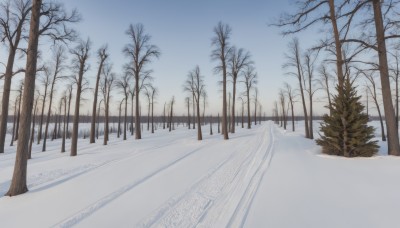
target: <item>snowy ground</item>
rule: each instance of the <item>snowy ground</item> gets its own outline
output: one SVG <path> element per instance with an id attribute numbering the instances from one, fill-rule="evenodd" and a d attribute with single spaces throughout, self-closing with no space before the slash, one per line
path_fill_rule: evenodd
<path id="1" fill-rule="evenodd" d="M 238 128 L 238 132 L 230 135 L 230 140 L 224 141 L 220 134 L 209 135 L 209 125 L 203 128 L 204 139 L 201 143 L 196 140 L 196 131 L 181 127 L 171 133 L 165 130 L 158 130 L 153 136 L 145 131 L 142 140 L 136 141 L 131 138 L 124 142 L 112 135 L 108 146 L 102 146 L 102 139 L 94 145 L 89 145 L 88 140 L 80 140 L 78 157 L 69 157 L 67 153 L 60 153 L 60 140 L 48 141 L 48 152 L 40 152 L 40 145 L 34 145 L 33 159 L 28 162 L 28 184 L 29 192 L 21 196 L 0 198 L 0 227 L 184 227 L 394 227 L 400 223 L 400 219 L 397 215 L 400 210 L 400 159 L 396 157 L 380 156 L 369 158 L 348 159 L 322 155 L 313 141 L 304 139 L 301 123 L 297 124 L 298 129 L 295 133 L 283 130 L 270 122 L 266 122 L 250 130 Z M 14 148 L 7 148 L 6 154 L 0 156 L 0 195 L 4 195 L 9 186 L 15 157 Z"/>

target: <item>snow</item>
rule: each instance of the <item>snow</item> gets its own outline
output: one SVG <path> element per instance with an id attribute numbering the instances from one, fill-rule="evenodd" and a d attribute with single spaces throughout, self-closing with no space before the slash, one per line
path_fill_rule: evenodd
<path id="1" fill-rule="evenodd" d="M 397 213 L 400 209 L 400 181 L 400 158 L 382 155 L 385 147 L 381 149 L 381 154 L 371 158 L 359 158 L 351 159 L 322 155 L 314 142 L 303 137 L 304 128 L 298 123 L 296 132 L 285 131 L 270 122 L 265 122 L 250 129 L 237 128 L 237 133 L 230 135 L 230 140 L 224 140 L 214 125 L 214 135 L 209 135 L 209 126 L 203 126 L 203 141 L 197 141 L 196 131 L 181 126 L 171 132 L 160 129 L 153 134 L 143 131 L 143 140 L 135 140 L 130 136 L 126 142 L 112 134 L 108 146 L 102 146 L 102 137 L 94 144 L 89 144 L 88 139 L 79 139 L 77 157 L 69 157 L 68 153 L 60 153 L 60 140 L 48 141 L 48 151 L 41 153 L 41 145 L 34 144 L 32 158 L 28 165 L 28 193 L 17 197 L 0 197 L 0 227 L 154 227 L 395 227 L 400 221 Z M 0 194 L 5 195 L 10 183 L 15 157 L 15 147 L 6 147 L 6 153 L 0 156 Z M 68 139 L 66 149 L 70 148 Z"/>

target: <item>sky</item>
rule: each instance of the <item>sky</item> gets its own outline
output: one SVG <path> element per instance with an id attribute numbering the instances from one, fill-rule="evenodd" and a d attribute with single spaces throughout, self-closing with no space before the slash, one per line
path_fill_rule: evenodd
<path id="1" fill-rule="evenodd" d="M 297 86 L 296 81 L 285 74 L 282 65 L 285 61 L 284 54 L 288 49 L 287 45 L 292 37 L 283 37 L 280 33 L 282 29 L 268 25 L 277 21 L 280 14 L 286 11 L 293 11 L 292 1 L 287 0 L 277 1 L 253 0 L 211 0 L 193 1 L 173 0 L 169 1 L 161 0 L 149 0 L 145 1 L 131 0 L 99 1 L 95 0 L 69 0 L 64 2 L 65 7 L 70 10 L 76 8 L 82 16 L 82 21 L 72 26 L 78 31 L 81 38 L 86 39 L 90 37 L 92 44 L 91 55 L 89 59 L 90 69 L 85 75 L 93 88 L 98 65 L 95 51 L 104 44 L 108 44 L 110 55 L 109 60 L 113 65 L 114 72 L 120 75 L 124 64 L 128 63 L 129 59 L 122 53 L 123 47 L 131 41 L 125 33 L 130 24 L 142 23 L 147 33 L 152 36 L 151 42 L 159 47 L 161 51 L 160 59 L 155 59 L 148 67 L 153 70 L 154 84 L 159 90 L 155 112 L 161 114 L 164 102 L 169 102 L 174 95 L 176 102 L 175 110 L 177 115 L 185 115 L 185 99 L 187 95 L 183 90 L 183 84 L 190 70 L 199 65 L 202 74 L 205 78 L 206 90 L 208 94 L 208 103 L 205 113 L 215 115 L 221 111 L 222 96 L 218 82 L 223 76 L 214 73 L 213 68 L 219 63 L 211 60 L 210 55 L 212 50 L 211 41 L 213 35 L 213 29 L 220 21 L 230 25 L 232 29 L 231 44 L 250 52 L 258 74 L 259 99 L 267 115 L 272 115 L 273 102 L 277 100 L 279 89 L 283 87 L 283 82 L 288 81 L 293 87 Z M 315 40 L 316 33 L 311 29 L 298 35 L 304 48 L 311 45 Z M 114 90 L 112 101 L 113 105 L 112 112 L 116 115 L 117 105 L 123 96 Z M 88 92 L 83 96 L 88 99 L 83 103 L 82 115 L 90 109 L 92 92 Z M 326 111 L 321 105 L 316 104 L 315 114 L 321 114 Z M 244 89 L 243 83 L 238 84 L 239 95 Z M 43 50 L 44 59 L 49 58 L 50 53 Z M 300 103 L 297 103 L 296 113 L 301 114 Z M 142 105 L 146 104 L 143 98 Z M 63 89 L 61 84 L 58 88 Z"/>

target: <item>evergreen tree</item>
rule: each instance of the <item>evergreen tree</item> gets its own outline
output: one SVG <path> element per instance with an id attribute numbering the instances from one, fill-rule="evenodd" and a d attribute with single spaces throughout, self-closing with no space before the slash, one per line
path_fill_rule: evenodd
<path id="1" fill-rule="evenodd" d="M 357 91 L 348 78 L 347 77 L 344 84 L 343 93 L 339 94 L 335 96 L 331 107 L 331 115 L 324 114 L 320 129 L 322 133 L 321 138 L 316 141 L 318 145 L 322 146 L 322 152 L 326 154 L 349 157 L 367 157 L 372 156 L 377 152 L 378 148 L 377 141 L 370 141 L 374 136 L 374 128 L 367 125 L 368 121 L 368 116 L 364 112 L 364 107 L 360 101 L 361 96 L 357 96 Z M 337 85 L 336 89 L 339 89 Z"/>

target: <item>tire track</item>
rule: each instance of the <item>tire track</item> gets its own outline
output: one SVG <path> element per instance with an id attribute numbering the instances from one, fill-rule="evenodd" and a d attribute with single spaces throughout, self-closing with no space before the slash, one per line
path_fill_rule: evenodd
<path id="1" fill-rule="evenodd" d="M 246 167 L 251 161 L 254 156 L 258 151 L 257 149 L 249 150 L 253 153 L 244 154 L 237 154 L 238 151 L 247 151 L 254 145 L 253 147 L 261 146 L 263 141 L 264 134 L 260 134 L 255 141 L 251 140 L 237 148 L 233 154 L 229 157 L 212 169 L 204 176 L 180 196 L 176 196 L 169 200 L 160 208 L 154 212 L 146 219 L 135 226 L 140 227 L 191 227 L 197 225 L 204 217 L 207 213 L 207 211 L 214 203 L 214 202 L 226 188 L 230 186 L 240 171 Z"/>
<path id="2" fill-rule="evenodd" d="M 77 224 L 81 221 L 89 216 L 101 208 L 108 204 L 122 195 L 150 179 L 160 173 L 170 168 L 185 159 L 193 155 L 207 146 L 207 143 L 178 158 L 171 162 L 160 167 L 154 171 L 141 178 L 126 185 L 107 195 L 90 205 L 68 218 L 56 224 L 51 227 L 70 227 Z"/>
<path id="3" fill-rule="evenodd" d="M 269 167 L 272 160 L 273 155 L 273 151 L 275 142 L 274 141 L 275 139 L 273 131 L 273 127 L 270 126 L 270 143 L 263 157 L 262 161 L 255 172 L 251 178 L 250 182 L 240 200 L 226 227 L 243 227 L 245 223 L 251 206 L 255 196 L 258 190 L 264 176 Z"/>

